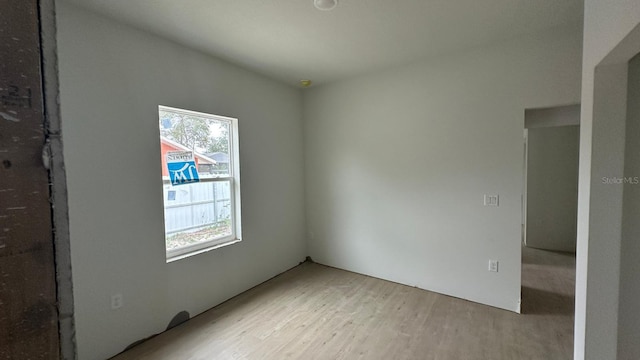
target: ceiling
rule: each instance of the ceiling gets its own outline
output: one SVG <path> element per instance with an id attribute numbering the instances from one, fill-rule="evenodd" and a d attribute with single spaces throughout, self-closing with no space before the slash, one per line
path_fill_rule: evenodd
<path id="1" fill-rule="evenodd" d="M 309 0 L 67 0 L 78 5 L 215 56 L 292 85 L 297 85 L 300 79 L 311 79 L 316 85 L 471 48 L 565 25 L 569 28 L 578 29 L 582 21 L 583 0 L 340 0 L 334 11 L 318 11 Z"/>

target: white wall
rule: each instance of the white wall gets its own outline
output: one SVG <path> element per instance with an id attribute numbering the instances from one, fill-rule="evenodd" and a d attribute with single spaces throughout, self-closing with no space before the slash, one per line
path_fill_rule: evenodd
<path id="1" fill-rule="evenodd" d="M 633 55 L 629 51 L 638 46 L 620 45 L 640 22 L 640 3 L 636 0 L 585 0 L 584 40 L 582 90 L 578 225 L 574 359 L 602 359 L 615 358 L 618 345 L 618 305 L 619 299 L 622 205 L 622 187 L 602 185 L 602 177 L 622 176 L 624 169 L 624 133 L 626 113 L 626 61 Z M 596 66 L 612 53 L 614 49 L 621 50 L 609 64 L 600 66 L 596 74 Z"/>
<path id="2" fill-rule="evenodd" d="M 307 213 L 310 256 L 318 262 L 515 311 L 519 311 L 521 259 L 521 200 L 523 177 L 523 146 L 524 110 L 579 102 L 581 38 L 579 29 L 554 29 L 554 31 L 456 55 L 310 89 L 304 95 Z M 500 207 L 483 207 L 483 194 L 500 194 Z M 489 259 L 500 260 L 500 273 L 489 273 L 487 269 Z"/>
<path id="3" fill-rule="evenodd" d="M 304 209 L 301 102 L 299 91 L 194 51 L 94 15 L 62 2 L 58 2 L 58 36 L 64 154 L 67 174 L 76 325 L 79 359 L 102 359 L 119 352 L 135 341 L 164 330 L 173 316 L 183 310 L 195 315 L 297 264 L 306 254 Z M 162 193 L 157 114 L 158 104 L 239 118 L 242 193 L 243 242 L 169 264 L 165 263 Z M 124 307 L 116 311 L 110 310 L 110 294 L 124 294 Z"/>
<path id="4" fill-rule="evenodd" d="M 618 331 L 619 335 L 617 353 L 619 359 L 640 359 L 640 312 L 638 308 L 640 301 L 640 225 L 638 221 L 640 214 L 640 100 L 640 56 L 636 56 L 629 64 L 628 81 L 628 93 L 625 153 L 625 168 L 624 174 L 629 181 L 624 185 L 621 256 L 619 315 Z"/>
<path id="5" fill-rule="evenodd" d="M 526 246 L 535 248 L 569 252 L 575 252 L 576 242 L 578 168 L 579 150 L 579 125 L 542 127 L 528 129 L 527 144 L 528 153 L 527 157 L 526 222 Z"/>
<path id="6" fill-rule="evenodd" d="M 555 126 L 580 125 L 580 104 L 575 105 L 569 105 L 538 109 L 525 109 L 525 128 L 529 129 L 534 128 Z"/>

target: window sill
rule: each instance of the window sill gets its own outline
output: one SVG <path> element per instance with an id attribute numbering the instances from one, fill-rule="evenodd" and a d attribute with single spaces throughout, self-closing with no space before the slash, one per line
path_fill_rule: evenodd
<path id="1" fill-rule="evenodd" d="M 183 254 L 175 255 L 167 255 L 166 263 L 169 263 L 183 259 L 193 256 L 211 251 L 220 248 L 239 243 L 242 239 L 231 239 L 233 240 L 228 240 L 221 243 L 217 243 L 203 248 L 191 251 Z"/>

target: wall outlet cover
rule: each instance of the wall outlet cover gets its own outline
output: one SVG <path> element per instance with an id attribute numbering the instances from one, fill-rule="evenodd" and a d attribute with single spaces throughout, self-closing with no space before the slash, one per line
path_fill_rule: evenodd
<path id="1" fill-rule="evenodd" d="M 499 270 L 499 261 L 495 260 L 489 260 L 488 271 L 493 272 L 498 272 Z"/>
<path id="2" fill-rule="evenodd" d="M 115 294 L 111 296 L 111 309 L 114 310 L 121 308 L 123 305 L 123 295 L 121 294 Z"/>

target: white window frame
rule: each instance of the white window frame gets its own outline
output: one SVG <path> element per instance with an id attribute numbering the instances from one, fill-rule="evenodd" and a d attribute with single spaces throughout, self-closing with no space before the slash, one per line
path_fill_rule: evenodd
<path id="1" fill-rule="evenodd" d="M 229 182 L 230 186 L 231 220 L 231 234 L 226 236 L 196 243 L 170 250 L 166 250 L 166 231 L 164 235 L 166 255 L 166 261 L 171 262 L 202 253 L 225 246 L 233 244 L 241 241 L 241 219 L 240 174 L 239 148 L 238 133 L 238 119 L 234 118 L 182 109 L 159 105 L 158 108 L 158 113 L 163 110 L 165 111 L 185 114 L 227 123 L 229 124 L 229 176 L 200 177 L 200 183 L 217 182 Z M 165 200 L 163 196 L 163 228 L 165 228 L 164 220 Z M 163 178 L 162 187 L 169 181 Z"/>

